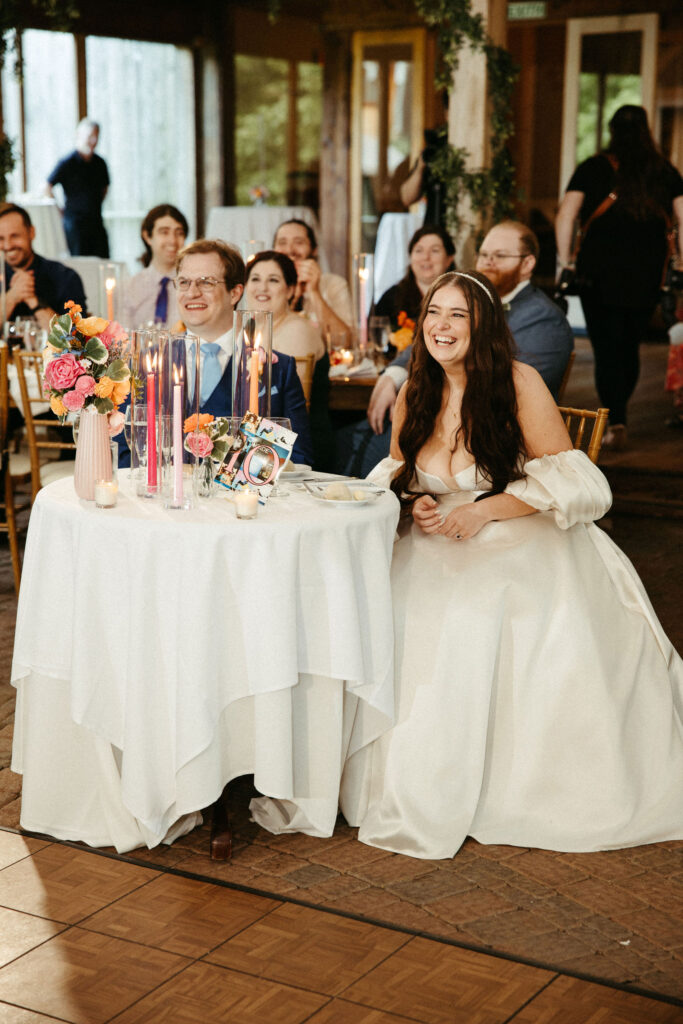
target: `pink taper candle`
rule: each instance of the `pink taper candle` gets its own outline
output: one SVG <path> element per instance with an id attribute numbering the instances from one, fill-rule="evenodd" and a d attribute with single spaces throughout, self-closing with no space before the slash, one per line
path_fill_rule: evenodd
<path id="1" fill-rule="evenodd" d="M 156 398 L 155 391 L 156 375 L 151 369 L 151 364 L 148 355 L 147 394 L 147 480 L 148 488 L 157 488 L 157 452 L 156 429 Z"/>
<path id="2" fill-rule="evenodd" d="M 174 368 L 175 381 L 173 399 L 173 454 L 174 476 L 174 504 L 179 505 L 183 503 L 183 454 L 182 429 L 183 424 L 182 409 L 182 386 L 179 382 L 177 369 Z"/>

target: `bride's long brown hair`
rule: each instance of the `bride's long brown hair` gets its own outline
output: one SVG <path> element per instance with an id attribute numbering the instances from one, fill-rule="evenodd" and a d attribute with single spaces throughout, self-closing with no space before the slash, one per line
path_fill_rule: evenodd
<path id="1" fill-rule="evenodd" d="M 513 379 L 514 343 L 505 319 L 501 302 L 493 286 L 484 275 L 472 271 L 468 277 L 456 272 L 448 272 L 437 279 L 425 296 L 415 330 L 405 398 L 406 414 L 397 440 L 404 463 L 391 485 L 407 515 L 420 492 L 411 492 L 418 454 L 433 434 L 443 399 L 444 370 L 428 352 L 424 339 L 423 328 L 425 316 L 436 292 L 445 286 L 455 285 L 463 292 L 470 318 L 470 343 L 465 358 L 466 383 L 461 405 L 461 423 L 455 435 L 454 449 L 461 437 L 468 452 L 472 455 L 481 475 L 491 483 L 493 492 L 503 491 L 509 482 L 522 476 L 520 464 L 525 452 L 523 436 L 517 417 L 517 402 Z"/>

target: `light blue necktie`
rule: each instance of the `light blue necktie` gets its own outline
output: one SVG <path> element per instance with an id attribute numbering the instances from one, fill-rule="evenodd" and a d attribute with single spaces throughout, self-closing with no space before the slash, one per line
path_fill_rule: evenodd
<path id="1" fill-rule="evenodd" d="M 205 342 L 201 344 L 201 352 L 204 357 L 201 372 L 201 392 L 200 396 L 202 406 L 208 400 L 219 383 L 222 375 L 220 363 L 218 356 L 221 346 L 217 343 L 207 343 Z"/>

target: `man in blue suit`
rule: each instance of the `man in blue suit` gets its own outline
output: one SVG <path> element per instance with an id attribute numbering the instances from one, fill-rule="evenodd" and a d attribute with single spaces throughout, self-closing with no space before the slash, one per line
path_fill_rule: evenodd
<path id="1" fill-rule="evenodd" d="M 200 239 L 181 250 L 177 258 L 175 283 L 177 290 L 179 311 L 186 329 L 201 338 L 200 395 L 200 412 L 218 417 L 232 415 L 232 354 L 234 309 L 242 296 L 246 268 L 238 251 L 219 240 Z M 290 418 L 292 429 L 298 434 L 293 453 L 293 461 L 311 464 L 313 456 L 311 438 L 305 399 L 296 367 L 295 358 L 277 352 L 277 361 L 272 364 L 271 391 L 271 416 Z M 120 465 L 127 464 L 128 452 L 118 460 Z"/>
<path id="2" fill-rule="evenodd" d="M 486 275 L 494 286 L 504 305 L 505 315 L 517 349 L 515 358 L 536 368 L 556 400 L 568 360 L 573 349 L 573 334 L 565 315 L 542 291 L 530 283 L 539 253 L 538 239 L 527 226 L 518 221 L 503 221 L 488 232 L 477 255 L 476 270 Z M 346 436 L 338 439 L 338 470 L 364 477 L 389 451 L 393 411 L 398 391 L 408 376 L 408 367 L 412 346 L 408 346 L 383 373 L 374 388 L 368 408 L 367 422 L 345 429 Z"/>

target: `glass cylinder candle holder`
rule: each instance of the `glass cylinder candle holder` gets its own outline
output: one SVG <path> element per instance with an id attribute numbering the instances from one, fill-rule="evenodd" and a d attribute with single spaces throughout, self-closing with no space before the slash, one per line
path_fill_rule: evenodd
<path id="1" fill-rule="evenodd" d="M 353 255 L 354 268 L 353 285 L 355 315 L 358 332 L 358 350 L 360 362 L 368 354 L 368 322 L 373 303 L 374 271 L 374 254 L 361 252 Z"/>
<path id="2" fill-rule="evenodd" d="M 194 502 L 190 452 L 185 450 L 185 435 L 184 424 L 193 415 L 197 426 L 200 406 L 200 343 L 198 337 L 189 333 L 179 334 L 160 332 L 163 336 L 161 383 L 160 390 L 159 426 L 164 508 L 184 510 L 192 509 Z M 202 442 L 207 436 L 196 433 Z"/>
<path id="3" fill-rule="evenodd" d="M 99 270 L 99 315 L 104 316 L 109 320 L 121 320 L 123 315 L 123 269 L 121 265 L 113 262 L 100 263 Z"/>
<path id="4" fill-rule="evenodd" d="M 131 452 L 131 474 L 138 496 L 147 496 L 148 462 L 148 386 L 150 373 L 155 374 L 160 358 L 158 331 L 153 329 L 132 331 L 129 358 L 131 374 L 142 383 L 138 394 L 132 386 L 130 407 L 126 412 L 125 436 Z M 155 390 L 155 417 L 158 406 L 158 395 Z"/>
<path id="5" fill-rule="evenodd" d="M 246 413 L 270 419 L 272 367 L 272 312 L 248 310 L 237 310 L 234 315 L 232 370 L 232 416 L 242 418 Z"/>
<path id="6" fill-rule="evenodd" d="M 259 253 L 266 250 L 268 247 L 264 241 L 255 239 L 251 239 L 241 243 L 240 247 L 245 264 L 247 264 Z"/>

